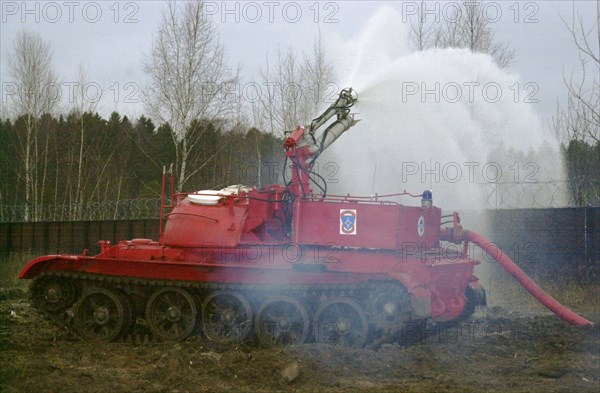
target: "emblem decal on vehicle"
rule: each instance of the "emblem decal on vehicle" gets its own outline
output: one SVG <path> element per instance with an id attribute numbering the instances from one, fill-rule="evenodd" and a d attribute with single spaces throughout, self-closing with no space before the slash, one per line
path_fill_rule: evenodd
<path id="1" fill-rule="evenodd" d="M 419 218 L 417 227 L 419 236 L 422 237 L 424 234 L 425 228 L 425 224 L 424 217 L 421 215 Z"/>
<path id="2" fill-rule="evenodd" d="M 340 234 L 347 235 L 355 235 L 357 230 L 357 215 L 356 210 L 340 209 Z"/>

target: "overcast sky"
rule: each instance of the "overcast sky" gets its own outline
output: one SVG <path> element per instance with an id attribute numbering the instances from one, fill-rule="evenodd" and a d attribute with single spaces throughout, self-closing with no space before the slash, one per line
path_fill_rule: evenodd
<path id="1" fill-rule="evenodd" d="M 17 32 L 24 29 L 40 33 L 51 45 L 55 67 L 61 80 L 63 98 L 68 97 L 70 82 L 75 82 L 79 64 L 86 64 L 90 73 L 90 80 L 102 89 L 103 97 L 97 110 L 106 115 L 114 109 L 135 118 L 143 113 L 139 90 L 146 80 L 143 68 L 144 53 L 148 53 L 153 35 L 158 28 L 164 3 L 157 1 L 102 1 L 90 2 L 68 1 L 42 2 L 2 1 L 0 40 L 2 100 L 6 101 L 6 83 L 10 82 L 7 71 L 8 58 Z M 220 32 L 231 66 L 241 66 L 243 80 L 250 80 L 265 61 L 267 54 L 289 46 L 301 51 L 309 51 L 319 27 L 325 42 L 348 41 L 357 36 L 375 10 L 385 4 L 394 8 L 404 17 L 408 17 L 416 2 L 331 1 L 325 2 L 296 2 L 278 1 L 237 2 L 207 1 L 206 6 Z M 506 42 L 515 50 L 515 60 L 511 69 L 523 83 L 535 83 L 538 89 L 535 93 L 535 111 L 546 120 L 554 113 L 556 105 L 564 96 L 563 74 L 567 74 L 578 67 L 577 54 L 570 35 L 561 18 L 570 23 L 574 9 L 582 15 L 587 26 L 593 26 L 597 17 L 597 5 L 595 0 L 581 1 L 487 1 L 486 16 L 495 27 L 498 40 Z M 457 2 L 432 2 L 427 3 L 433 17 L 444 18 Z"/>

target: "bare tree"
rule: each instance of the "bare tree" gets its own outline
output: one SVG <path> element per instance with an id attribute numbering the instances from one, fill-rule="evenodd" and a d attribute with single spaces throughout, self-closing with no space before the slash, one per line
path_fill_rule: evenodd
<path id="1" fill-rule="evenodd" d="M 563 77 L 567 92 L 565 105 L 557 105 L 557 111 L 552 120 L 552 125 L 556 134 L 564 149 L 569 188 L 572 200 L 577 206 L 583 206 L 600 201 L 600 159 L 597 152 L 600 146 L 600 3 L 597 3 L 597 12 L 596 23 L 590 28 L 586 28 L 581 15 L 573 9 L 573 16 L 570 23 L 565 23 L 577 48 L 580 66 L 577 74 L 573 72 L 568 76 Z"/>
<path id="2" fill-rule="evenodd" d="M 259 107 L 265 124 L 270 132 L 281 136 L 283 131 L 288 131 L 305 121 L 304 116 L 304 108 L 302 108 L 304 90 L 302 85 L 302 72 L 301 63 L 296 53 L 292 48 L 288 48 L 286 52 L 279 50 L 272 59 L 267 58 L 265 67 L 260 69 L 261 85 L 261 93 L 259 97 L 260 103 Z"/>
<path id="3" fill-rule="evenodd" d="M 10 116 L 9 112 L 10 112 L 8 104 L 2 100 L 2 102 L 0 102 L 0 120 L 8 119 Z"/>
<path id="4" fill-rule="evenodd" d="M 410 21 L 411 33 L 412 38 L 416 48 L 420 51 L 424 50 L 429 47 L 431 36 L 433 32 L 433 25 L 427 22 L 426 14 L 424 11 L 425 6 L 425 2 L 421 1 L 420 5 L 415 18 Z"/>
<path id="5" fill-rule="evenodd" d="M 457 48 L 467 48 L 476 53 L 485 53 L 490 55 L 500 67 L 505 68 L 510 66 L 514 59 L 514 51 L 510 49 L 506 43 L 497 42 L 495 34 L 485 13 L 483 2 L 469 2 L 455 3 L 456 7 L 452 7 L 450 12 L 436 25 L 427 21 L 426 8 L 425 2 L 421 2 L 420 6 L 411 21 L 411 35 L 417 49 L 422 50 L 433 47 L 444 48 L 450 47 Z"/>
<path id="6" fill-rule="evenodd" d="M 304 63 L 302 69 L 303 80 L 306 85 L 305 89 L 307 93 L 306 97 L 308 110 L 308 121 L 318 114 L 324 104 L 328 105 L 326 93 L 328 89 L 333 86 L 335 77 L 334 68 L 331 62 L 327 58 L 320 31 L 319 32 L 313 43 L 311 56 L 304 55 Z M 334 90 L 337 93 L 340 89 L 336 87 Z"/>
<path id="7" fill-rule="evenodd" d="M 146 108 L 152 117 L 159 122 L 168 123 L 173 131 L 173 142 L 176 148 L 176 156 L 179 179 L 177 188 L 180 192 L 185 184 L 194 173 L 188 168 L 191 151 L 202 140 L 202 133 L 192 129 L 193 125 L 202 123 L 194 120 L 210 121 L 228 114 L 238 103 L 227 94 L 237 82 L 238 76 L 227 69 L 224 50 L 209 16 L 205 14 L 203 3 L 198 1 L 179 4 L 169 3 L 164 11 L 161 25 L 154 41 L 151 53 L 146 57 L 145 70 L 151 76 L 151 81 L 144 91 L 143 97 Z"/>
<path id="8" fill-rule="evenodd" d="M 254 106 L 254 117 L 259 127 L 265 128 L 275 135 L 282 136 L 282 132 L 295 129 L 299 125 L 306 125 L 318 113 L 319 107 L 325 104 L 327 88 L 332 87 L 334 76 L 333 67 L 326 57 L 324 46 L 319 33 L 313 44 L 311 55 L 299 54 L 289 47 L 285 53 L 279 49 L 273 58 L 267 58 L 265 67 L 260 69 L 261 83 L 261 93 L 258 104 Z"/>
<path id="9" fill-rule="evenodd" d="M 564 83 L 567 89 L 567 102 L 564 107 L 558 107 L 556 117 L 553 118 L 553 126 L 556 133 L 563 144 L 567 144 L 570 140 L 577 140 L 595 143 L 600 143 L 600 7 L 600 3 L 597 3 L 597 20 L 595 25 L 590 28 L 585 27 L 582 16 L 574 11 L 572 20 L 570 24 L 565 23 L 578 50 L 580 69 L 580 74 L 577 79 L 572 72 L 569 77 L 564 77 Z"/>
<path id="10" fill-rule="evenodd" d="M 57 77 L 52 64 L 52 57 L 49 44 L 43 40 L 39 34 L 27 31 L 23 31 L 17 34 L 14 44 L 13 51 L 8 60 L 9 74 L 17 88 L 16 94 L 10 96 L 12 101 L 11 103 L 16 116 L 24 116 L 25 124 L 25 135 L 19 135 L 19 141 L 21 149 L 21 158 L 23 162 L 23 173 L 25 188 L 26 221 L 30 218 L 31 211 L 35 217 L 37 213 L 38 198 L 43 189 L 39 190 L 39 171 L 38 164 L 39 160 L 38 122 L 42 114 L 51 112 L 58 102 L 58 92 Z"/>
<path id="11" fill-rule="evenodd" d="M 463 46 L 477 53 L 486 53 L 493 57 L 496 62 L 501 68 L 508 68 L 514 59 L 514 51 L 509 49 L 506 43 L 500 43 L 495 41 L 495 34 L 489 24 L 489 22 L 484 14 L 483 5 L 479 2 L 463 2 L 464 12 L 463 17 L 459 20 L 460 25 L 459 29 L 463 42 Z"/>

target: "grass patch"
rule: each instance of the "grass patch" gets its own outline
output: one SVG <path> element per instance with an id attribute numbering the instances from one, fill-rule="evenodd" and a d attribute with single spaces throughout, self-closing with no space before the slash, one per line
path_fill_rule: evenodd
<path id="1" fill-rule="evenodd" d="M 40 255 L 34 252 L 10 252 L 6 253 L 0 253 L 0 288 L 12 288 L 19 287 L 26 288 L 29 280 L 19 280 L 18 276 L 23 267 L 31 260 Z"/>
<path id="2" fill-rule="evenodd" d="M 558 274 L 554 277 L 532 277 L 539 286 L 563 305 L 577 310 L 594 311 L 600 309 L 600 283 L 585 273 L 572 273 L 570 274 Z M 493 306 L 501 306 L 507 308 L 530 310 L 547 310 L 541 304 L 498 264 L 486 263 L 486 278 L 482 282 L 488 294 L 488 305 Z"/>

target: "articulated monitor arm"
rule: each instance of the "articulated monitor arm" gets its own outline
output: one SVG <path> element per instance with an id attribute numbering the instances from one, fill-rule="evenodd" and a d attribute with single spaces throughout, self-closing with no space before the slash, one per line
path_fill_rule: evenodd
<path id="1" fill-rule="evenodd" d="M 315 158 L 319 155 L 335 141 L 342 133 L 346 131 L 358 122 L 350 112 L 350 108 L 356 103 L 358 99 L 356 91 L 351 88 L 346 88 L 341 91 L 337 100 L 327 108 L 325 112 L 318 117 L 312 120 L 307 132 L 300 126 L 290 134 L 286 139 L 283 146 L 288 150 L 303 148 L 305 158 L 311 157 Z M 337 120 L 333 122 L 322 132 L 317 135 L 317 130 L 334 116 L 337 116 Z"/>
<path id="2" fill-rule="evenodd" d="M 337 100 L 321 115 L 313 120 L 310 125 L 308 132 L 313 144 L 308 148 L 312 154 L 318 156 L 334 142 L 346 131 L 358 122 L 350 112 L 350 108 L 358 101 L 358 97 L 356 91 L 351 88 L 347 88 L 342 90 Z M 327 127 L 320 135 L 316 136 L 316 131 L 326 123 L 330 119 L 335 115 L 337 116 L 337 120 Z"/>
<path id="3" fill-rule="evenodd" d="M 310 186 L 312 166 L 319 155 L 332 144 L 346 131 L 358 122 L 350 112 L 350 108 L 357 102 L 357 94 L 351 87 L 341 91 L 337 100 L 322 114 L 311 122 L 307 133 L 303 127 L 299 127 L 290 133 L 284 143 L 287 158 L 291 161 L 292 178 L 288 185 L 290 192 L 296 196 L 308 196 L 312 191 Z M 321 133 L 317 134 L 317 130 L 324 125 L 336 115 L 336 120 L 332 122 Z M 326 184 L 321 189 L 326 195 Z"/>

